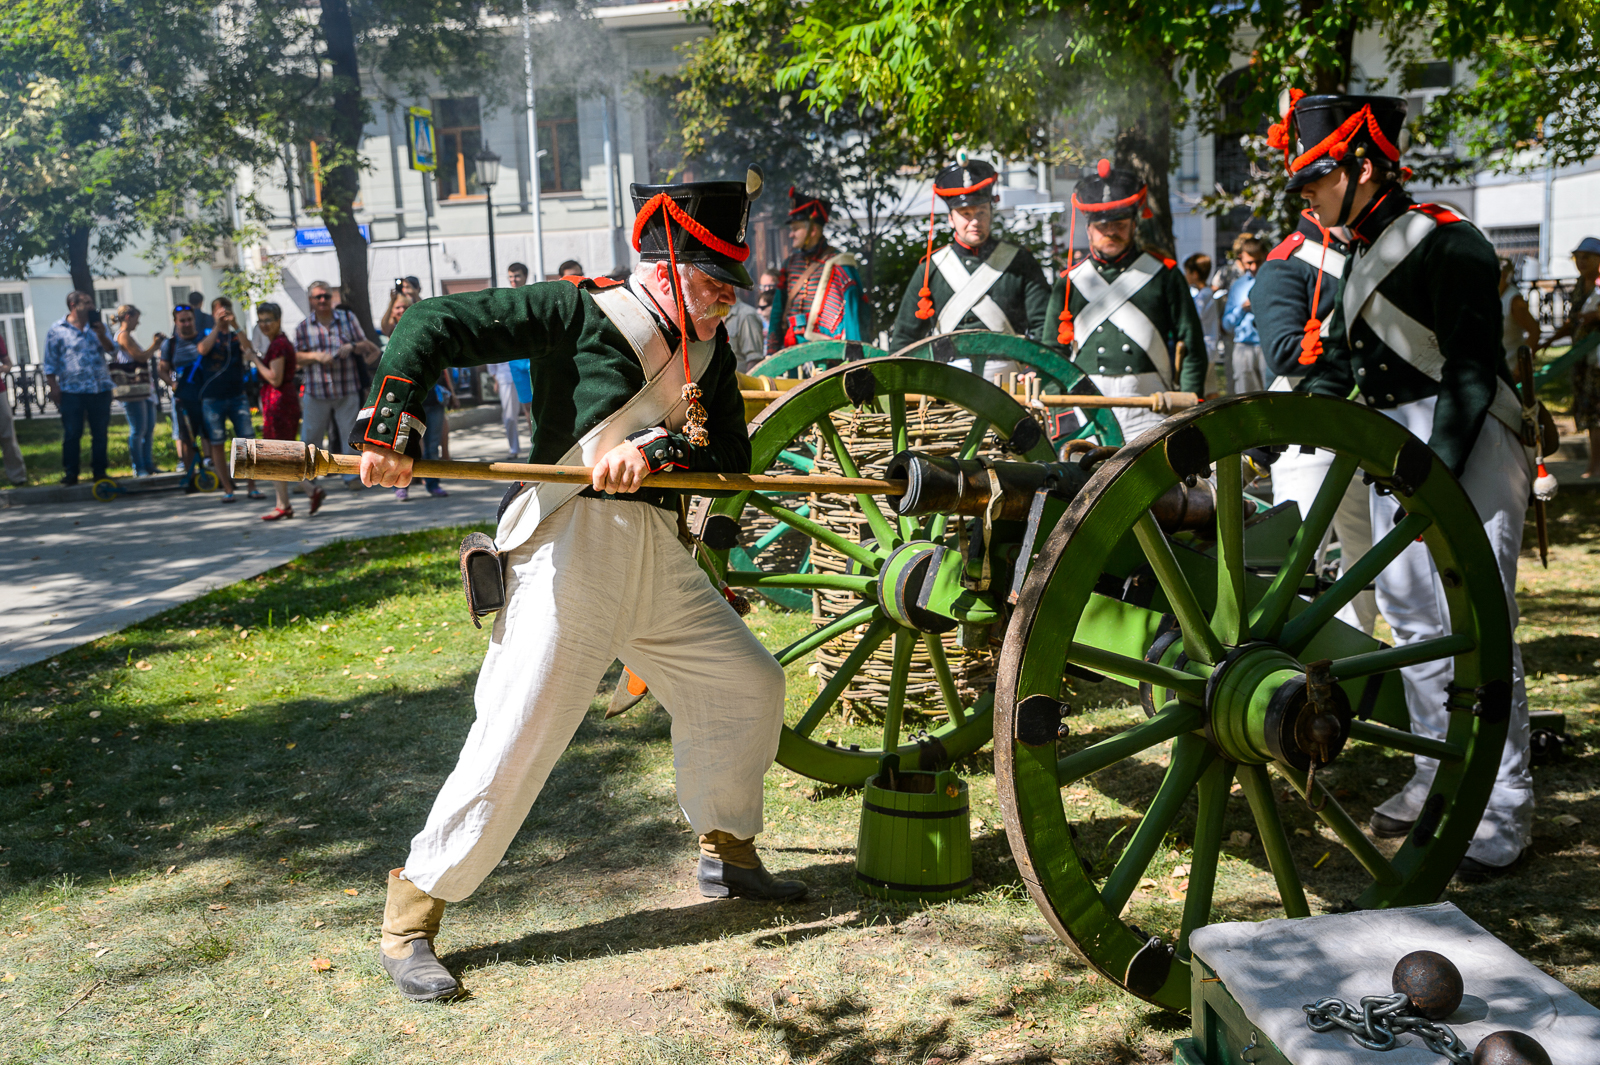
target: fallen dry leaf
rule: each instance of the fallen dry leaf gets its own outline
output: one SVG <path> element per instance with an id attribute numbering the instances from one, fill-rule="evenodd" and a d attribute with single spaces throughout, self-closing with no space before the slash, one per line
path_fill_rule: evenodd
<path id="1" fill-rule="evenodd" d="M 1556 816 L 1551 819 L 1553 823 L 1565 827 L 1571 827 L 1580 824 L 1581 820 L 1576 816 L 1569 814 L 1562 814 Z"/>
<path id="2" fill-rule="evenodd" d="M 214 912 L 226 910 L 225 904 L 209 904 L 208 909 Z"/>
<path id="3" fill-rule="evenodd" d="M 414 1022 L 405 1022 L 400 1028 L 400 1033 L 408 1035 L 412 1035 L 416 1033 L 417 1027 Z"/>
<path id="4" fill-rule="evenodd" d="M 324 958 L 313 958 L 310 963 L 310 967 L 315 971 L 320 972 L 325 972 L 333 969 L 333 964 L 330 959 Z"/>
<path id="5" fill-rule="evenodd" d="M 1236 847 L 1246 847 L 1253 841 L 1253 834 L 1247 831 L 1241 830 L 1236 830 L 1229 836 L 1229 846 Z"/>
<path id="6" fill-rule="evenodd" d="M 139 660 L 135 665 L 135 669 L 141 671 L 149 671 L 153 668 L 149 662 L 145 660 Z"/>
<path id="7" fill-rule="evenodd" d="M 355 888 L 346 888 L 343 893 L 348 896 L 357 896 L 359 893 L 359 889 Z"/>

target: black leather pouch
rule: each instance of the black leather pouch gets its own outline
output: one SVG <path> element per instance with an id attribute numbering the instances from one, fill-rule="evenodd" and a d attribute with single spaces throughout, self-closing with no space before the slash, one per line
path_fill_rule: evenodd
<path id="1" fill-rule="evenodd" d="M 505 583 L 501 557 L 491 538 L 482 532 L 472 532 L 460 544 L 460 565 L 463 590 L 474 626 L 481 628 L 481 618 L 500 610 L 505 604 Z"/>

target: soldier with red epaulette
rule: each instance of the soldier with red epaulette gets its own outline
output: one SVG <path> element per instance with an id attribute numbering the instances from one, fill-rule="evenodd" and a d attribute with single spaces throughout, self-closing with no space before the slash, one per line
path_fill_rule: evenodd
<path id="1" fill-rule="evenodd" d="M 640 487 L 646 475 L 667 468 L 729 472 L 748 471 L 751 454 L 733 354 L 722 324 L 739 287 L 751 287 L 744 238 L 750 201 L 761 187 L 753 167 L 745 181 L 634 186 L 636 269 L 627 283 L 572 278 L 423 300 L 408 311 L 385 348 L 367 404 L 352 432 L 365 484 L 407 484 L 424 429 L 422 404 L 442 370 L 528 357 L 534 387 L 532 462 L 593 467 L 590 485 L 514 485 L 502 504 L 494 544 L 506 585 L 476 689 L 477 718 L 402 867 L 390 872 L 379 959 L 403 995 L 416 1001 L 448 997 L 460 989 L 432 948 L 446 904 L 464 899 L 497 867 L 616 658 L 647 676 L 671 713 L 678 800 L 701 845 L 697 879 L 702 895 L 780 900 L 803 896 L 805 884 L 772 877 L 753 846 L 762 825 L 763 778 L 775 755 L 783 721 L 785 673 L 679 542 L 677 492 Z"/>
<path id="2" fill-rule="evenodd" d="M 831 216 L 832 203 L 824 198 L 798 192 L 791 186 L 788 222 L 793 249 L 779 271 L 769 319 L 766 353 L 769 357 L 782 349 L 817 340 L 861 341 L 864 337 L 866 317 L 857 261 L 853 255 L 839 251 L 827 242 L 824 229 Z"/>
<path id="3" fill-rule="evenodd" d="M 1073 188 L 1070 233 L 1074 234 L 1079 213 L 1087 218 L 1089 255 L 1060 274 L 1052 290 L 1046 319 L 1055 326 L 1054 341 L 1092 381 L 1107 396 L 1142 396 L 1161 391 L 1202 392 L 1208 367 L 1207 347 L 1187 282 L 1174 260 L 1157 258 L 1141 250 L 1135 237 L 1137 215 L 1149 216 L 1147 186 L 1135 175 L 1103 160 Z M 1162 422 L 1162 416 L 1144 408 L 1115 408 L 1115 414 L 1127 439 Z M 1176 360 L 1178 344 L 1184 345 L 1181 366 Z"/>
<path id="4" fill-rule="evenodd" d="M 1305 196 L 1322 227 L 1346 226 L 1352 236 L 1340 292 L 1326 325 L 1307 319 L 1298 361 L 1308 372 L 1300 390 L 1357 399 L 1401 423 L 1426 442 L 1462 484 L 1481 518 L 1499 566 L 1513 630 L 1517 622 L 1516 577 L 1532 471 L 1522 440 L 1524 413 L 1503 358 L 1498 259 L 1490 242 L 1469 222 L 1444 207 L 1414 201 L 1404 188 L 1399 143 L 1406 112 L 1405 100 L 1381 96 L 1307 95 L 1294 90 L 1284 120 L 1269 131 L 1270 143 L 1284 151 L 1290 190 Z M 1511 691 L 1479 693 L 1483 712 L 1509 715 L 1507 740 L 1484 816 L 1456 875 L 1478 881 L 1508 870 L 1530 842 L 1534 801 L 1529 763 L 1529 719 L 1520 651 L 1514 647 Z M 1424 545 L 1411 543 L 1376 579 L 1377 603 L 1400 646 L 1438 638 L 1450 633 L 1438 571 Z M 1449 656 L 1402 669 L 1412 732 L 1441 739 L 1447 730 L 1453 661 Z M 1378 806 L 1370 825 L 1380 837 L 1405 837 L 1421 815 L 1437 770 L 1438 761 L 1418 755 L 1415 775 L 1399 793 Z M 1372 528 L 1389 530 L 1399 518 L 1400 499 L 1372 491 L 1370 502 Z"/>

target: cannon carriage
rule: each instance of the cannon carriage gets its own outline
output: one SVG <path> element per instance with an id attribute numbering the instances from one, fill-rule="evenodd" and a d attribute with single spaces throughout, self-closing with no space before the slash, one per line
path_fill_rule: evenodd
<path id="1" fill-rule="evenodd" d="M 1228 819 L 1246 817 L 1267 858 L 1274 896 L 1266 912 L 1301 918 L 1311 912 L 1284 807 L 1303 805 L 1354 859 L 1349 906 L 1376 908 L 1433 901 L 1466 851 L 1493 782 L 1511 705 L 1511 627 L 1496 564 L 1470 500 L 1430 450 L 1395 422 L 1352 402 L 1288 393 L 1258 394 L 1195 407 L 1122 447 L 1077 445 L 1066 461 L 1015 395 L 929 358 L 883 357 L 838 364 L 773 402 L 751 423 L 755 470 L 765 470 L 801 436 L 847 477 L 883 474 L 906 483 L 902 496 L 856 495 L 860 529 L 854 537 L 759 491 L 702 501 L 694 522 L 721 580 L 738 589 L 843 595 L 851 605 L 777 653 L 787 665 L 846 633 L 854 648 L 784 726 L 778 761 L 823 783 L 862 785 L 889 759 L 901 769 L 939 769 L 995 740 L 995 771 L 1007 838 L 1023 882 L 1055 931 L 1104 975 L 1153 1003 L 1180 1010 L 1189 1003 L 1188 935 L 1209 921 Z M 1441 764 L 1421 819 L 1399 845 L 1373 840 L 1317 776 L 1360 749 L 1437 758 Z M 1339 620 L 1337 612 L 1405 549 L 1420 542 L 1436 562 L 1453 629 L 1447 637 L 1392 648 Z M 1402 518 L 1338 577 L 1325 569 L 1325 538 L 1340 496 L 1356 474 L 1403 500 Z M 1097 774 L 1136 762 L 1160 769 L 1153 795 L 1113 840 L 1089 842 L 1066 795 Z M 1190 839 L 1188 888 L 1171 926 L 1154 935 L 1134 926 L 1128 905 L 1180 818 Z M 1289 448 L 1326 449 L 1336 456 L 1327 483 L 1304 517 L 1293 503 L 1272 509 L 1245 486 Z M 741 566 L 740 521 L 754 511 L 848 562 L 832 571 Z M 1440 738 L 1411 733 L 1400 668 L 1445 659 L 1454 665 L 1449 733 Z M 876 650 L 886 647 L 893 667 L 875 740 L 839 726 L 841 695 Z M 1140 720 L 1075 735 L 1072 684 L 1108 678 L 1139 689 Z M 931 398 L 963 408 L 971 425 L 956 447 L 914 449 L 915 408 Z M 945 653 L 952 633 L 962 645 L 999 644 L 993 690 L 962 692 Z M 893 453 L 877 470 L 857 461 L 838 424 L 864 410 L 887 422 Z M 919 681 L 937 689 L 941 708 L 913 735 L 905 693 Z"/>

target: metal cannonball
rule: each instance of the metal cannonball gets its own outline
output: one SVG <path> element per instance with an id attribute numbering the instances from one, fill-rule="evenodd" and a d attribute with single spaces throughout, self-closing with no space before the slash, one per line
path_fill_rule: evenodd
<path id="1" fill-rule="evenodd" d="M 1429 1020 L 1440 1021 L 1452 1015 L 1461 1005 L 1464 989 L 1461 973 L 1450 960 L 1437 952 L 1421 950 L 1406 954 L 1397 964 L 1392 975 L 1392 990 L 1407 995 L 1413 1011 Z"/>
<path id="2" fill-rule="evenodd" d="M 1550 1056 L 1538 1041 L 1522 1032 L 1503 1030 L 1486 1035 L 1478 1044 L 1471 1059 L 1472 1065 L 1552 1065 Z"/>

